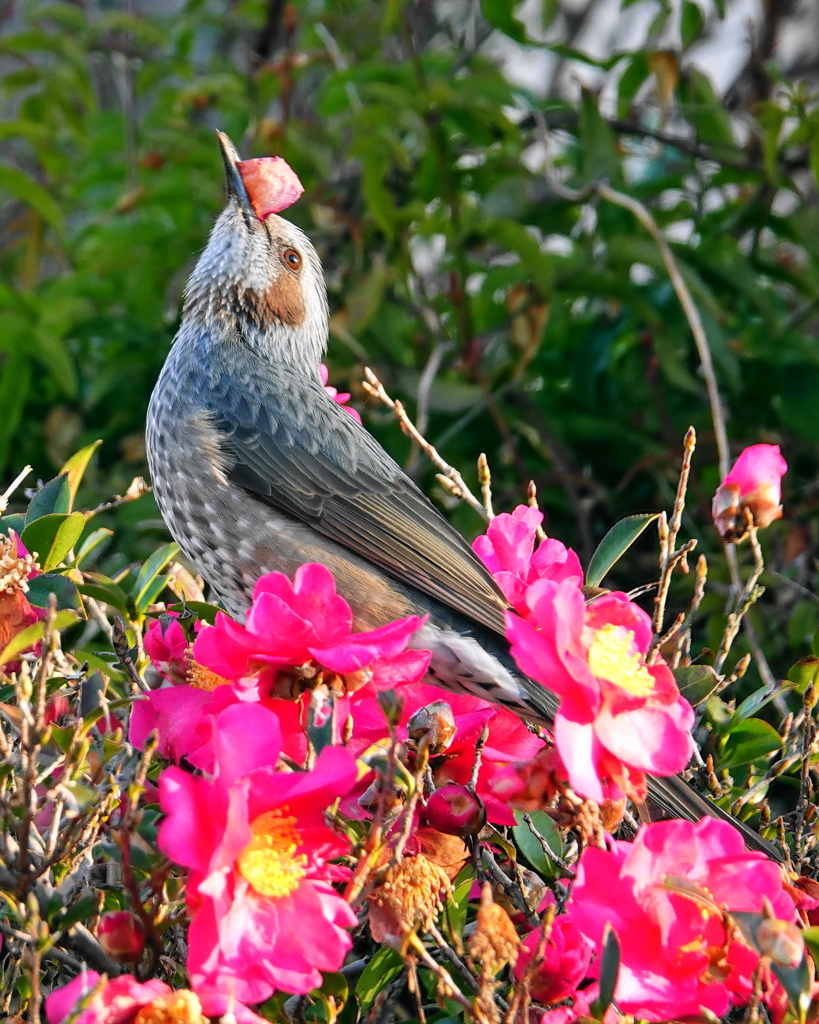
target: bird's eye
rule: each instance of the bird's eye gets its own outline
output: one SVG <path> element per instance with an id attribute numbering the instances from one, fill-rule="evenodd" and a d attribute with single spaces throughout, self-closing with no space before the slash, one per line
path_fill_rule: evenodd
<path id="1" fill-rule="evenodd" d="M 286 265 L 292 270 L 300 270 L 302 263 L 302 258 L 300 253 L 294 248 L 287 248 L 283 253 L 283 259 Z"/>

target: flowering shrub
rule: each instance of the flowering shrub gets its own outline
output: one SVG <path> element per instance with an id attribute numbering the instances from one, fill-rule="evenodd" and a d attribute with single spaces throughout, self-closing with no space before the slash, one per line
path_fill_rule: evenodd
<path id="1" fill-rule="evenodd" d="M 506 623 L 512 656 L 523 673 L 559 698 L 553 725 L 527 726 L 509 710 L 478 697 L 445 692 L 425 680 L 430 653 L 411 646 L 424 620 L 414 615 L 361 633 L 329 570 L 317 563 L 259 578 L 243 624 L 200 599 L 166 547 L 130 586 L 81 569 L 58 538 L 74 511 L 55 512 L 37 495 L 41 517 L 5 517 L 2 673 L 7 692 L 4 756 L 21 770 L 0 775 L 0 880 L 5 961 L 16 982 L 4 1005 L 44 1013 L 50 1024 L 159 1024 L 278 1020 L 315 1012 L 364 1020 L 395 983 L 421 1006 L 433 999 L 450 1015 L 475 1020 L 568 1024 L 583 1019 L 704 1020 L 759 1006 L 778 1024 L 816 1012 L 812 957 L 817 899 L 810 831 L 816 815 L 799 759 L 786 760 L 787 739 L 754 714 L 772 694 L 751 694 L 733 719 L 716 691 L 738 682 L 744 662 L 723 673 L 740 620 L 756 596 L 754 572 L 714 654 L 692 655 L 691 623 L 703 587 L 702 569 L 690 610 L 668 629 L 659 597 L 651 619 L 632 596 L 586 583 L 576 554 L 541 533 L 542 515 L 529 505 L 493 517 L 474 547 L 510 601 Z M 627 802 L 644 818 L 651 813 L 651 780 L 683 771 L 692 759 L 695 726 L 705 749 L 710 792 L 738 819 L 665 820 L 635 827 Z M 800 790 L 796 829 L 762 851 L 748 848 L 739 823 L 752 812 L 763 829 L 771 819 L 766 796 L 775 778 L 791 776 Z M 113 624 L 111 658 L 70 648 L 83 610 L 122 612 Z M 751 485 L 742 474 L 761 456 L 741 459 L 723 486 L 779 502 L 778 479 Z M 591 563 L 589 578 L 622 555 L 640 531 L 621 524 Z M 804 741 L 816 702 L 804 661 L 792 687 L 805 695 L 797 733 Z M 661 518 L 662 572 L 671 573 L 682 557 Z M 744 520 L 756 560 L 760 515 Z M 802 875 L 777 861 L 785 849 Z M 44 569 L 32 538 L 50 552 Z M 766 770 L 773 753 L 782 753 L 774 773 Z"/>

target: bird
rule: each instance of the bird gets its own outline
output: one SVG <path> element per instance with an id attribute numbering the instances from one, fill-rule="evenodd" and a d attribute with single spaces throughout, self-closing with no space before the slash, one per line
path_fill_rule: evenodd
<path id="1" fill-rule="evenodd" d="M 241 174 L 238 153 L 226 134 L 218 135 L 226 178 L 226 201 L 186 286 L 180 327 L 152 394 L 146 421 L 146 449 L 154 495 L 169 531 L 227 612 L 243 622 L 258 578 L 274 570 L 292 576 L 302 563 L 320 562 L 334 574 L 337 589 L 352 608 L 354 629 L 369 630 L 409 615 L 427 616 L 411 643 L 416 649 L 430 651 L 429 682 L 501 705 L 531 722 L 550 727 L 559 701 L 551 691 L 520 674 L 505 638 L 506 597 L 470 546 L 367 430 L 326 394 L 319 372 L 329 335 L 329 308 L 321 261 L 304 231 L 278 215 L 258 218 Z M 727 819 L 743 831 L 746 844 L 775 857 L 777 848 L 676 777 L 649 779 L 650 799 L 670 815 L 697 821 L 706 814 Z"/>

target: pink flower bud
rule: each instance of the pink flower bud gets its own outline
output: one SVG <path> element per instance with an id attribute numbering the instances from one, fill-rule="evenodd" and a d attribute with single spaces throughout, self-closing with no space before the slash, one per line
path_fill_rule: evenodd
<path id="1" fill-rule="evenodd" d="M 429 797 L 426 807 L 426 817 L 430 826 L 440 832 L 450 835 L 464 837 L 478 834 L 486 823 L 486 809 L 481 799 L 471 790 L 465 786 L 455 783 L 446 783 Z"/>
<path id="2" fill-rule="evenodd" d="M 113 911 L 104 914 L 101 918 L 96 931 L 96 936 L 104 951 L 115 960 L 125 963 L 136 961 L 141 957 L 145 946 L 145 930 L 140 921 L 130 911 Z"/>
<path id="3" fill-rule="evenodd" d="M 759 528 L 764 528 L 782 515 L 781 499 L 781 478 L 787 470 L 787 464 L 780 452 L 779 445 L 759 444 L 747 448 L 741 453 L 734 465 L 717 490 L 712 503 L 712 515 L 716 528 L 725 541 L 731 543 L 741 541 L 747 532 L 746 509 L 750 514 L 752 523 Z"/>
<path id="4" fill-rule="evenodd" d="M 442 754 L 450 747 L 456 732 L 454 715 L 451 706 L 444 700 L 437 700 L 419 709 L 408 719 L 407 732 L 408 741 L 416 746 L 425 735 L 428 741 L 427 752 L 433 757 Z"/>

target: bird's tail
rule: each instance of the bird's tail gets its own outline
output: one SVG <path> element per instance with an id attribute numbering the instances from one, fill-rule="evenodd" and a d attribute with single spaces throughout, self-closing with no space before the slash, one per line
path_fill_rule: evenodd
<path id="1" fill-rule="evenodd" d="M 471 623 L 469 634 L 429 624 L 414 636 L 414 646 L 432 651 L 429 673 L 431 680 L 446 689 L 457 690 L 505 706 L 521 717 L 540 725 L 551 727 L 558 704 L 557 696 L 540 684 L 520 674 L 504 638 Z M 756 850 L 777 861 L 785 859 L 778 846 L 763 838 L 747 824 L 741 821 L 698 792 L 680 776 L 660 777 L 648 777 L 649 805 L 655 805 L 666 815 L 696 822 L 706 815 L 728 822 L 741 832 L 748 849 Z"/>

